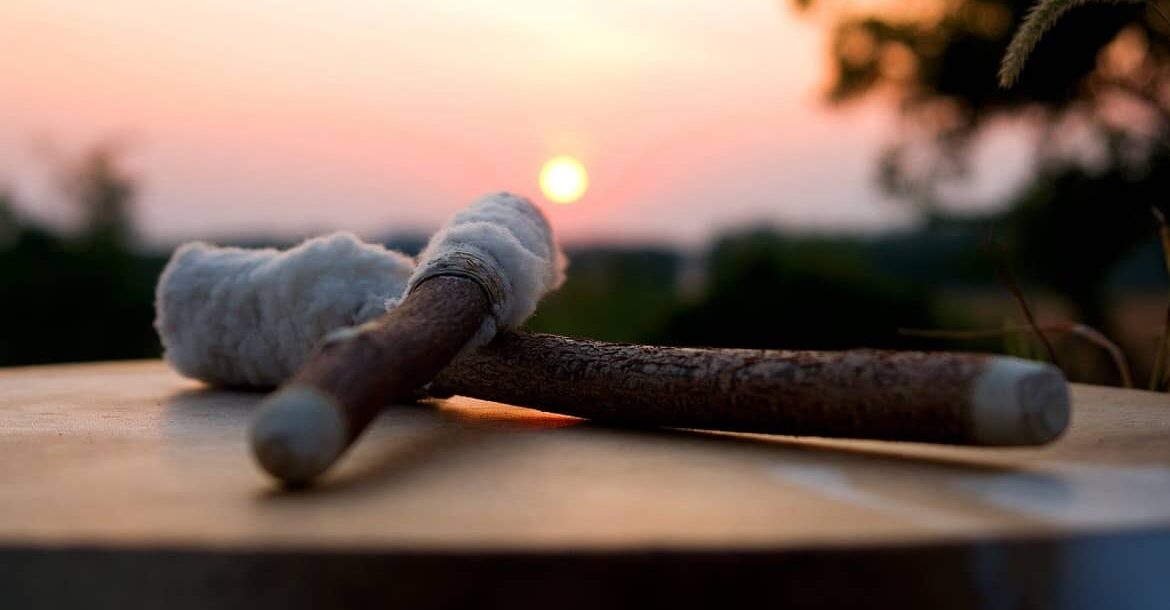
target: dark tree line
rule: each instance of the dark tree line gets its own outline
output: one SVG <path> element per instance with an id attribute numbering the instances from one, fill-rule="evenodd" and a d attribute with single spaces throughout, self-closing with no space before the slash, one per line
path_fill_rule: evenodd
<path id="1" fill-rule="evenodd" d="M 882 186 L 921 208 L 928 223 L 947 216 L 948 188 L 966 176 L 975 139 L 1003 121 L 1026 121 L 1034 131 L 1035 177 L 1008 200 L 1003 213 L 965 220 L 985 225 L 1010 246 L 1011 259 L 1033 284 L 1043 285 L 1065 296 L 1085 322 L 1108 331 L 1110 323 L 1105 290 L 1108 277 L 1120 260 L 1156 236 L 1151 206 L 1167 210 L 1170 191 L 1170 28 L 1148 5 L 1081 5 L 1067 14 L 1037 46 L 1017 84 L 1009 89 L 998 86 L 997 74 L 1005 48 L 1034 0 L 941 0 L 904 7 L 892 2 L 879 11 L 831 15 L 833 80 L 828 96 L 833 103 L 845 103 L 884 94 L 892 97 L 903 119 L 902 131 L 877 164 Z M 830 7 L 820 0 L 798 0 L 797 5 L 815 17 Z M 1076 146 L 1068 143 L 1073 129 L 1084 135 Z"/>
<path id="2" fill-rule="evenodd" d="M 0 193 L 0 365 L 43 363 L 47 362 L 150 357 L 158 354 L 159 348 L 151 323 L 153 316 L 153 285 L 165 259 L 138 254 L 132 246 L 132 211 L 136 191 L 134 178 L 122 169 L 115 149 L 100 146 L 62 166 L 62 193 L 75 207 L 81 223 L 75 232 L 61 231 L 23 218 L 10 191 Z"/>

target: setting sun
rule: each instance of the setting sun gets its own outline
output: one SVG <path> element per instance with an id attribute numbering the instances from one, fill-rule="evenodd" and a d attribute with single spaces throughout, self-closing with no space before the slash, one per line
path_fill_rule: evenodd
<path id="1" fill-rule="evenodd" d="M 566 156 L 561 156 L 548 160 L 543 166 L 540 173 L 540 187 L 545 196 L 557 203 L 568 204 L 577 201 L 584 193 L 588 186 L 588 178 L 584 166 L 574 158 Z"/>

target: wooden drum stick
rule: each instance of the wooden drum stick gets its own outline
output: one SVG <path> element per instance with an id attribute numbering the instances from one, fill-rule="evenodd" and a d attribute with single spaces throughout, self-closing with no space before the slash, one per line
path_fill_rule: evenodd
<path id="1" fill-rule="evenodd" d="M 952 353 L 895 352 L 864 350 L 833 352 L 727 349 L 699 349 L 618 344 L 537 334 L 503 333 L 492 343 L 462 356 L 443 371 L 427 389 L 433 396 L 464 395 L 617 424 L 993 446 L 1021 446 L 1048 443 L 1063 434 L 1070 417 L 1069 391 L 1063 374 L 1054 366 L 1010 357 Z"/>
<path id="2" fill-rule="evenodd" d="M 481 199 L 456 216 L 430 242 L 408 283 L 403 301 L 381 317 L 356 328 L 344 329 L 328 337 L 303 368 L 263 403 L 250 433 L 253 452 L 260 465 L 273 476 L 289 484 L 306 483 L 326 470 L 361 433 L 383 405 L 412 396 L 462 350 L 488 342 L 499 328 L 512 328 L 533 312 L 538 299 L 560 281 L 558 257 L 546 219 L 528 200 L 506 194 L 498 194 Z"/>
<path id="3" fill-rule="evenodd" d="M 265 400 L 251 430 L 251 445 L 257 461 L 270 475 L 290 484 L 305 483 L 325 471 L 361 433 L 385 404 L 410 397 L 453 359 L 475 335 L 491 311 L 490 300 L 477 282 L 463 277 L 441 276 L 420 283 L 393 311 L 364 327 L 362 332 L 342 334 L 326 341 L 306 365 L 278 391 Z"/>
<path id="4" fill-rule="evenodd" d="M 407 258 L 342 234 L 316 239 L 283 253 L 189 244 L 178 250 L 159 282 L 156 323 L 170 363 L 183 374 L 221 386 L 271 387 L 283 382 L 283 388 L 266 400 L 252 430 L 253 451 L 263 468 L 286 483 L 307 482 L 328 468 L 386 403 L 416 396 L 423 386 L 434 396 L 459 394 L 620 424 L 979 445 L 1036 445 L 1056 439 L 1067 427 L 1070 409 L 1067 382 L 1056 367 L 1013 358 L 966 354 L 860 351 L 834 352 L 676 348 L 618 344 L 509 331 L 533 312 L 540 297 L 561 282 L 561 259 L 545 217 L 525 199 L 499 193 L 479 201 L 457 216 L 427 246 L 416 266 Z"/>

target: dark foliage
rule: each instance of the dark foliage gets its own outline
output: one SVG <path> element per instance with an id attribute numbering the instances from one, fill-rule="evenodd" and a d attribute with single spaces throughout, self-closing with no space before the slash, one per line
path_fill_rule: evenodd
<path id="1" fill-rule="evenodd" d="M 68 167 L 63 177 L 64 191 L 78 207 L 83 224 L 77 234 L 66 236 L 20 219 L 10 195 L 0 196 L 0 365 L 40 363 L 62 361 L 150 357 L 159 354 L 159 345 L 151 324 L 153 317 L 153 285 L 166 259 L 135 254 L 131 249 L 131 216 L 135 182 L 119 170 L 113 151 L 100 147 Z"/>
<path id="2" fill-rule="evenodd" d="M 1009 203 L 1008 212 L 979 220 L 1010 246 L 1011 259 L 1025 271 L 1024 276 L 1064 295 L 1085 321 L 1108 331 L 1104 293 L 1110 273 L 1138 247 L 1153 240 L 1156 229 L 1147 209 L 1154 204 L 1167 210 L 1165 176 L 1170 175 L 1170 155 L 1167 151 L 1170 117 L 1170 27 L 1145 5 L 1085 5 L 1070 11 L 1038 45 L 1018 83 L 1008 90 L 997 85 L 997 71 L 1008 42 L 1034 0 L 941 0 L 930 10 L 904 9 L 893 3 L 876 13 L 849 13 L 833 25 L 832 63 L 835 75 L 828 97 L 837 104 L 879 94 L 891 94 L 905 119 L 903 131 L 878 163 L 881 182 L 888 189 L 934 215 L 946 199 L 944 186 L 964 177 L 971 145 L 977 137 L 1002 119 L 1030 120 L 1038 136 L 1034 149 L 1039 172 Z M 1098 154 L 1091 162 L 1058 143 L 1069 125 L 1081 125 Z M 801 9 L 816 11 L 816 0 L 796 2 Z"/>
<path id="3" fill-rule="evenodd" d="M 898 327 L 930 327 L 936 325 L 931 313 L 931 296 L 921 287 L 895 280 L 867 265 L 857 244 L 817 240 L 786 240 L 773 232 L 759 231 L 720 239 L 711 255 L 705 291 L 698 300 L 678 308 L 658 337 L 666 343 L 749 348 L 839 349 L 860 347 L 903 348 L 915 343 L 897 334 Z"/>

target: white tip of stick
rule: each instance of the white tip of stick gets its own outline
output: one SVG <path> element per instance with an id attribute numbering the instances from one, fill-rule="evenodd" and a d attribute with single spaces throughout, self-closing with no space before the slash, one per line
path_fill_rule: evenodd
<path id="1" fill-rule="evenodd" d="M 1008 446 L 1040 445 L 1055 440 L 1066 430 L 1070 419 L 1070 398 L 1066 380 L 1062 372 L 1052 365 L 1010 357 L 994 357 L 989 360 L 973 384 L 969 398 L 971 407 L 974 440 L 985 445 Z"/>
<path id="2" fill-rule="evenodd" d="M 335 400 L 316 389 L 301 384 L 279 390 L 265 400 L 251 430 L 251 446 L 254 456 L 264 470 L 287 484 L 300 484 L 308 482 L 328 468 L 345 449 L 346 424 Z"/>

